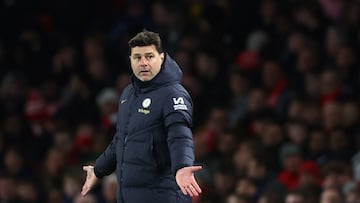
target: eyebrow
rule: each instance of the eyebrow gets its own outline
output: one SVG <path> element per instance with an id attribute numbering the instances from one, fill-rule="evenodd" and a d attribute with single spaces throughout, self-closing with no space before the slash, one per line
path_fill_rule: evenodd
<path id="1" fill-rule="evenodd" d="M 150 55 L 154 55 L 154 53 L 152 52 L 148 52 L 143 55 L 147 56 Z M 138 53 L 134 53 L 133 56 L 140 56 L 142 55 Z"/>

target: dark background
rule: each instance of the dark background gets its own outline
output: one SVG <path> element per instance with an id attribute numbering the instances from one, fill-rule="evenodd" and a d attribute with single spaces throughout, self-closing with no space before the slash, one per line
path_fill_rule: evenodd
<path id="1" fill-rule="evenodd" d="M 359 158 L 352 159 L 360 147 L 359 102 L 360 75 L 359 71 L 360 19 L 360 2 L 356 0 L 257 0 L 250 1 L 218 0 L 151 1 L 143 0 L 52 0 L 0 0 L 0 202 L 84 202 L 78 195 L 84 180 L 83 165 L 92 163 L 108 144 L 113 136 L 117 102 L 123 88 L 129 83 L 131 71 L 129 66 L 127 41 L 135 34 L 144 29 L 157 32 L 161 35 L 165 49 L 182 67 L 184 74 L 183 84 L 191 94 L 194 104 L 194 135 L 196 162 L 204 166 L 204 170 L 196 174 L 203 190 L 202 195 L 194 199 L 195 203 L 282 202 L 292 203 L 288 198 L 294 191 L 307 202 L 325 202 L 328 194 L 333 194 L 336 202 L 351 202 L 351 198 L 360 199 L 358 184 L 360 174 L 356 164 Z M 116 184 L 111 176 L 102 180 L 88 197 L 96 202 L 114 202 Z"/>

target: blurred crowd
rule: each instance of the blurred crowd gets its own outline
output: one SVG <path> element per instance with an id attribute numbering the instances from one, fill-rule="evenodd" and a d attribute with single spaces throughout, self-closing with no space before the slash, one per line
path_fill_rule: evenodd
<path id="1" fill-rule="evenodd" d="M 136 33 L 145 28 L 160 33 L 166 50 L 182 67 L 184 74 L 183 83 L 192 96 L 194 104 L 194 137 L 196 164 L 202 165 L 204 169 L 196 174 L 204 193 L 194 199 L 193 203 L 360 203 L 360 119 L 359 93 L 360 87 L 359 51 L 360 47 L 360 0 L 253 0 L 249 1 L 215 0 L 152 1 L 148 0 L 31 0 L 1 0 L 0 5 L 0 203 L 115 203 L 117 185 L 115 176 L 111 175 L 101 180 L 91 194 L 84 198 L 79 196 L 84 179 L 83 165 L 92 163 L 105 148 L 113 136 L 119 94 L 130 81 L 131 71 L 129 64 L 127 41 Z"/>

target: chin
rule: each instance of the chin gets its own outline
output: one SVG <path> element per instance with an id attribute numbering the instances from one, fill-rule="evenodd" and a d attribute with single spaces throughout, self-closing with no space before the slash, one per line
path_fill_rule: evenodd
<path id="1" fill-rule="evenodd" d="M 139 77 L 140 80 L 144 82 L 149 81 L 153 78 L 149 76 L 142 76 L 144 77 Z"/>

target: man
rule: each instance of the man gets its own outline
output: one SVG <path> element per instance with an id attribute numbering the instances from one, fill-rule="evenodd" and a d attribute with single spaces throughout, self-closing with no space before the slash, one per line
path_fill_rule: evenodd
<path id="1" fill-rule="evenodd" d="M 159 34 L 148 31 L 144 31 L 139 33 L 129 41 L 130 60 L 133 73 L 132 82 L 124 90 L 120 98 L 117 119 L 116 133 L 111 143 L 103 153 L 96 161 L 96 165 L 82 167 L 88 173 L 82 191 L 82 195 L 86 195 L 91 189 L 99 178 L 116 171 L 119 186 L 117 196 L 117 203 L 141 203 L 145 202 L 168 203 L 191 203 L 191 196 L 197 196 L 201 190 L 194 177 L 194 172 L 200 170 L 202 166 L 193 166 L 194 158 L 192 134 L 190 129 L 192 121 L 192 102 L 188 93 L 180 83 L 182 76 L 182 72 L 179 66 L 163 51 Z"/>

